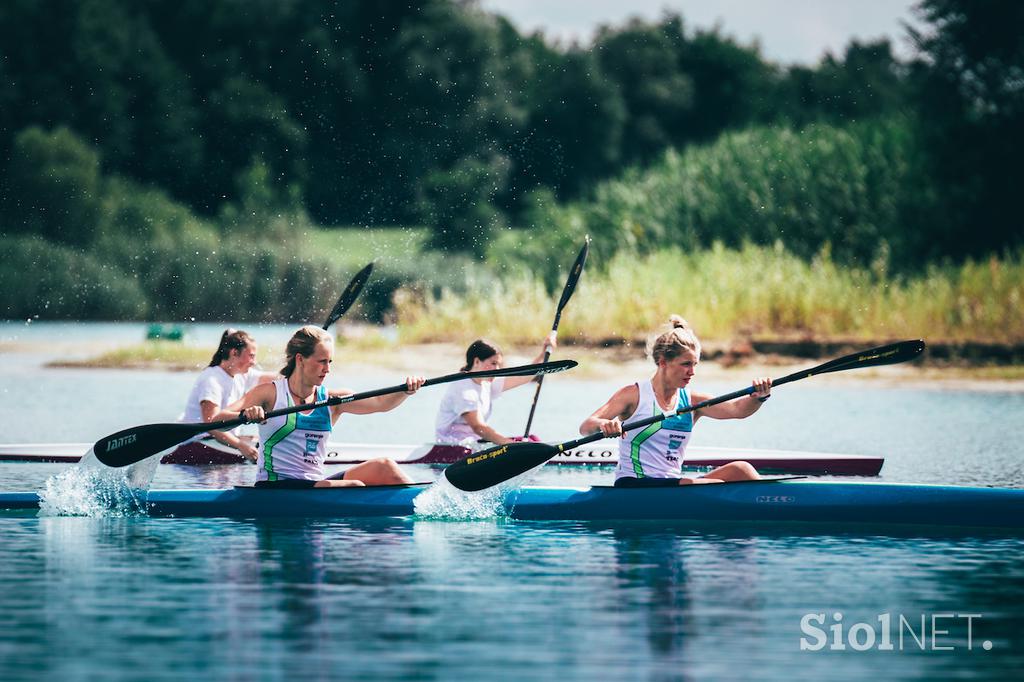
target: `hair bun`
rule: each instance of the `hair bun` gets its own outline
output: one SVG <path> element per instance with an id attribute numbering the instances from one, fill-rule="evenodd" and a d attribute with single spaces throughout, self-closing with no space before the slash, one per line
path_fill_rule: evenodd
<path id="1" fill-rule="evenodd" d="M 691 351 L 699 357 L 701 349 L 700 343 L 694 331 L 681 316 L 673 314 L 669 320 L 671 328 L 655 338 L 649 338 L 647 345 L 647 354 L 656 364 L 664 360 L 671 360 L 686 351 Z"/>

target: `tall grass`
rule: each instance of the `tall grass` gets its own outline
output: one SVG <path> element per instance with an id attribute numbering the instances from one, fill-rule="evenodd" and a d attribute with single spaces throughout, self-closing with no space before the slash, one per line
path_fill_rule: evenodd
<path id="1" fill-rule="evenodd" d="M 919 275 L 909 277 L 838 265 L 827 248 L 807 262 L 781 247 L 744 246 L 733 250 L 719 244 L 699 253 L 670 248 L 640 257 L 620 252 L 602 269 L 592 262 L 561 319 L 560 338 L 592 343 L 613 339 L 640 339 L 665 325 L 671 313 L 682 314 L 703 338 L 725 340 L 739 335 L 840 337 L 865 340 L 916 336 L 958 340 L 1024 341 L 1024 317 L 1019 312 L 1024 294 L 1024 253 L 958 266 L 932 266 Z M 560 292 L 547 290 L 539 277 L 523 272 L 492 287 L 471 289 L 463 295 L 447 290 L 431 297 L 400 292 L 395 298 L 401 337 L 412 342 L 487 335 L 507 343 L 534 343 L 549 329 Z"/>

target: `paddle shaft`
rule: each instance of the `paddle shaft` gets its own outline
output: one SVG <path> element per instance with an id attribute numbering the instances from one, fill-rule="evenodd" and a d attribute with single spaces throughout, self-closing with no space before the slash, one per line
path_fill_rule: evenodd
<path id="1" fill-rule="evenodd" d="M 333 406 L 401 392 L 409 390 L 405 383 L 398 385 L 361 392 L 343 396 L 334 396 L 318 401 L 282 408 L 265 413 L 265 419 L 281 416 L 301 411 L 308 411 L 325 406 Z M 483 378 L 506 375 L 504 374 L 494 374 L 503 370 L 494 371 L 460 372 L 426 380 L 422 386 L 426 387 L 466 379 Z M 224 430 L 233 428 L 247 422 L 244 418 L 207 423 L 205 430 Z"/>
<path id="2" fill-rule="evenodd" d="M 123 430 L 99 440 L 94 444 L 94 452 L 99 460 L 106 465 L 117 467 L 130 465 L 199 434 L 209 431 L 230 429 L 247 422 L 242 417 L 218 422 L 153 424 L 139 426 Z M 518 376 L 563 371 L 575 367 L 577 363 L 571 360 L 560 361 L 473 372 L 460 372 L 426 380 L 423 385 L 430 386 L 466 379 L 485 378 L 501 376 Z M 311 403 L 283 408 L 266 413 L 265 418 L 281 416 L 296 412 L 312 410 L 324 406 L 331 406 L 406 391 L 407 384 L 366 391 L 345 396 L 335 396 Z"/>
<path id="3" fill-rule="evenodd" d="M 510 443 L 472 454 L 448 467 L 444 474 L 447 480 L 460 490 L 475 491 L 494 486 L 524 473 L 544 463 L 557 454 L 607 437 L 603 432 L 598 431 L 589 435 L 555 445 L 542 443 Z M 819 374 L 903 362 L 919 355 L 926 347 L 922 340 L 900 342 L 841 357 L 809 369 L 799 371 L 774 380 L 772 386 L 779 386 Z M 754 392 L 754 386 L 736 391 L 675 410 L 667 415 L 661 414 L 622 425 L 623 432 L 638 429 L 663 420 L 670 416 L 683 414 L 742 397 Z"/>
<path id="4" fill-rule="evenodd" d="M 527 422 L 524 431 L 524 438 L 529 437 L 533 419 L 535 414 L 540 392 L 543 384 L 543 376 L 539 376 L 537 379 L 537 384 L 529 412 Z M 550 346 L 545 351 L 543 360 L 547 362 L 551 354 Z"/>
<path id="5" fill-rule="evenodd" d="M 589 250 L 589 238 L 587 238 L 569 274 L 557 307 L 551 332 L 556 333 L 559 325 L 562 312 L 575 290 L 585 264 Z M 544 376 L 540 375 L 537 379 L 537 384 L 528 417 L 523 437 L 528 438 L 543 383 Z M 548 362 L 552 351 L 551 346 L 546 346 L 543 362 Z"/>
<path id="6" fill-rule="evenodd" d="M 639 429 L 663 420 L 671 416 L 681 415 L 751 394 L 754 390 L 753 386 L 724 395 L 702 401 L 696 404 L 680 408 L 669 414 L 661 414 L 621 425 L 623 432 Z M 599 431 L 571 441 L 565 442 L 554 446 L 560 453 L 593 442 L 607 438 L 603 432 Z M 772 385 L 776 386 L 786 382 L 780 381 L 778 382 L 773 381 Z M 786 377 L 790 382 L 797 379 Z"/>
<path id="7" fill-rule="evenodd" d="M 902 342 L 838 358 L 812 368 L 795 372 L 772 381 L 773 388 L 810 377 L 815 375 L 862 367 L 886 364 L 892 359 L 911 350 L 901 344 L 915 342 Z M 753 385 L 742 389 L 702 401 L 693 405 L 680 408 L 668 415 L 658 415 L 622 425 L 623 432 L 639 429 L 663 420 L 671 416 L 684 414 L 749 395 L 755 391 Z M 593 434 L 556 446 L 560 452 L 602 439 L 607 437 L 600 431 Z"/>

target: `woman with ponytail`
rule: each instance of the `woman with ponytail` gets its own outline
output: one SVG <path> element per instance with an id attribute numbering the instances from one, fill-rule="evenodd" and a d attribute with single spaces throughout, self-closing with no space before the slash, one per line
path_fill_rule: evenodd
<path id="1" fill-rule="evenodd" d="M 757 412 L 770 395 L 771 380 L 767 377 L 755 378 L 752 383 L 755 392 L 747 396 L 675 416 L 677 409 L 707 400 L 713 396 L 691 392 L 689 386 L 700 359 L 701 345 L 694 332 L 681 317 L 674 315 L 670 319 L 672 328 L 655 339 L 648 350 L 657 368 L 651 379 L 624 386 L 580 425 L 580 432 L 586 435 L 600 431 L 607 436 L 621 436 L 615 486 L 620 487 L 654 487 L 758 479 L 758 473 L 748 462 L 736 461 L 717 468 L 701 476 L 683 476 L 681 469 L 693 427 L 698 419 L 705 416 L 717 419 L 739 419 L 748 417 Z M 672 415 L 641 430 L 623 434 L 622 423 L 651 417 L 658 413 Z"/>
<path id="2" fill-rule="evenodd" d="M 491 379 L 465 379 L 452 383 L 443 396 L 435 422 L 435 439 L 437 443 L 456 444 L 477 450 L 477 441 L 481 440 L 496 444 L 511 443 L 514 439 L 503 435 L 487 424 L 493 402 L 506 391 L 533 381 L 533 376 L 519 376 Z M 498 345 L 483 339 L 477 339 L 467 348 L 465 365 L 461 368 L 462 372 L 489 370 L 503 367 L 503 355 Z M 545 361 L 546 348 L 557 348 L 555 333 L 551 332 L 545 339 L 538 354 L 531 362 L 538 363 Z"/>
<path id="3" fill-rule="evenodd" d="M 334 340 L 324 329 L 311 325 L 298 329 L 286 346 L 286 365 L 280 371 L 281 379 L 251 389 L 240 401 L 218 415 L 222 419 L 242 418 L 250 422 L 259 422 L 260 444 L 257 461 L 257 486 L 296 488 L 407 484 L 411 481 L 393 460 L 382 458 L 361 463 L 325 479 L 324 468 L 328 441 L 336 422 L 343 413 L 366 414 L 393 410 L 424 384 L 423 376 L 406 376 L 406 392 L 386 395 L 330 406 L 325 405 L 264 420 L 267 412 L 293 406 L 321 402 L 330 397 L 351 395 L 353 391 L 346 389 L 327 390 L 323 384 L 333 362 Z"/>
<path id="4" fill-rule="evenodd" d="M 198 376 L 189 396 L 181 422 L 211 422 L 221 410 L 239 399 L 253 386 L 271 381 L 277 374 L 253 370 L 258 350 L 255 340 L 246 332 L 229 328 L 223 332 L 218 347 L 209 364 Z M 196 439 L 211 437 L 238 450 L 245 458 L 256 461 L 257 452 L 252 437 L 239 435 L 236 429 L 231 431 L 215 431 L 201 435 Z"/>

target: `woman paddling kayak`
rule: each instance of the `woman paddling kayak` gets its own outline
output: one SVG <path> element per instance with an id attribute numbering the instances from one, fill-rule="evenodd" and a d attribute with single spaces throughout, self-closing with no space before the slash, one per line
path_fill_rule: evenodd
<path id="1" fill-rule="evenodd" d="M 620 441 L 615 486 L 620 487 L 652 487 L 758 479 L 757 471 L 747 462 L 737 461 L 718 467 L 700 477 L 683 476 L 681 468 L 694 424 L 702 415 L 717 419 L 742 419 L 754 414 L 770 396 L 771 379 L 766 377 L 753 379 L 753 394 L 661 420 L 642 430 L 625 434 Z M 712 396 L 690 392 L 689 385 L 700 359 L 701 345 L 695 334 L 681 317 L 674 315 L 670 319 L 674 328 L 656 338 L 649 352 L 658 369 L 650 379 L 623 387 L 580 425 L 580 433 L 586 435 L 600 431 L 609 437 L 622 435 L 622 422 L 648 418 L 658 413 L 671 414 L 678 409 L 706 400 Z"/>
<path id="2" fill-rule="evenodd" d="M 479 440 L 497 444 L 509 443 L 515 439 L 502 435 L 486 422 L 491 413 L 493 402 L 506 391 L 531 382 L 535 378 L 530 376 L 516 376 L 491 379 L 466 379 L 451 384 L 443 396 L 435 422 L 435 439 L 437 443 L 458 445 L 477 450 Z M 461 368 L 461 372 L 492 370 L 503 366 L 503 353 L 497 345 L 484 339 L 477 339 L 466 349 L 466 364 Z M 544 361 L 546 348 L 557 348 L 556 334 L 552 331 L 544 340 L 541 350 L 531 362 L 539 363 Z"/>
<path id="3" fill-rule="evenodd" d="M 257 355 L 257 345 L 253 337 L 244 331 L 229 328 L 223 332 L 218 347 L 209 364 L 198 376 L 190 392 L 181 421 L 192 423 L 213 421 L 220 411 L 237 401 L 255 386 L 269 382 L 279 375 L 271 372 L 261 372 L 253 369 Z M 255 461 L 257 457 L 256 445 L 250 436 L 240 435 L 237 428 L 229 431 L 214 431 L 198 436 L 194 440 L 211 437 L 237 450 L 247 459 Z"/>
<path id="4" fill-rule="evenodd" d="M 361 463 L 325 479 L 324 466 L 328 439 L 335 423 L 342 413 L 365 414 L 388 411 L 395 408 L 423 385 L 423 376 L 406 377 L 407 392 L 380 396 L 332 406 L 319 406 L 307 412 L 293 413 L 264 421 L 266 411 L 321 401 L 329 397 L 350 395 L 354 392 L 346 389 L 327 391 L 323 384 L 333 362 L 334 338 L 316 326 L 305 326 L 293 335 L 286 347 L 287 364 L 281 371 L 282 378 L 254 388 L 229 410 L 220 412 L 218 419 L 231 419 L 237 416 L 251 422 L 259 422 L 260 445 L 257 461 L 257 487 L 273 486 L 299 488 L 407 484 L 412 482 L 391 459 L 381 458 Z"/>

